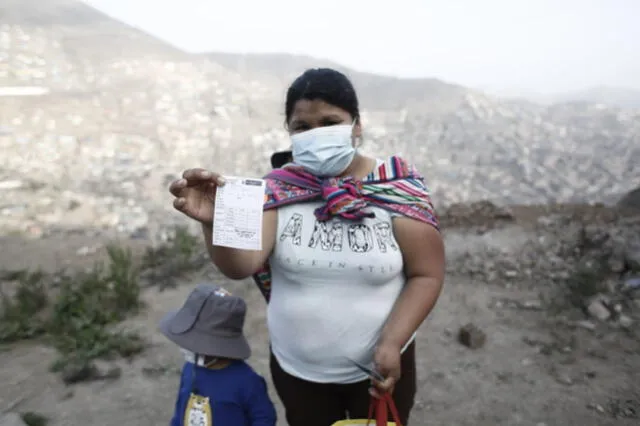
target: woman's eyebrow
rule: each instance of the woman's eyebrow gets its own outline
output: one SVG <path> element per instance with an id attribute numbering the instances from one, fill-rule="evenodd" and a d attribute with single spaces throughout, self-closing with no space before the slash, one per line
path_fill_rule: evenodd
<path id="1" fill-rule="evenodd" d="M 331 120 L 340 121 L 344 121 L 343 117 L 340 116 L 335 114 L 329 114 L 322 117 L 322 120 Z"/>

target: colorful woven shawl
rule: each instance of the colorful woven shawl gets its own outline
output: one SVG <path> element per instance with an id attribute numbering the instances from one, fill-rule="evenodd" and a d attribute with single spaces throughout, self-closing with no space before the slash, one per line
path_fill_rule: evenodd
<path id="1" fill-rule="evenodd" d="M 314 211 L 318 221 L 325 221 L 337 216 L 352 221 L 375 216 L 367 207 L 373 206 L 430 224 L 438 229 L 438 221 L 423 177 L 402 158 L 395 156 L 388 159 L 362 181 L 351 178 L 332 178 L 322 179 L 305 172 L 300 166 L 287 165 L 280 169 L 274 170 L 266 176 L 266 196 L 264 210 L 278 208 L 290 204 L 325 200 L 324 204 Z M 261 270 L 252 277 L 268 303 L 270 295 L 271 277 L 268 261 Z"/>

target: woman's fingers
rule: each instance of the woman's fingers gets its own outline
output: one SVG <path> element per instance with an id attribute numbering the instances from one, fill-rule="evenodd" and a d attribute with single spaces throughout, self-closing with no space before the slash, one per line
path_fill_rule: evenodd
<path id="1" fill-rule="evenodd" d="M 179 211 L 184 212 L 187 206 L 187 200 L 184 198 L 177 198 L 173 200 L 173 207 Z"/>
<path id="2" fill-rule="evenodd" d="M 182 197 L 184 193 L 183 190 L 189 187 L 194 187 L 200 185 L 208 192 L 216 186 L 221 186 L 225 183 L 224 179 L 220 174 L 199 168 L 184 170 L 182 178 L 174 181 L 170 184 L 169 191 L 176 197 Z"/>
<path id="3" fill-rule="evenodd" d="M 182 177 L 183 178 L 187 180 L 203 180 L 209 178 L 207 170 L 200 168 L 191 168 L 193 169 L 188 169 L 183 172 Z"/>
<path id="4" fill-rule="evenodd" d="M 376 385 L 373 385 L 369 387 L 369 395 L 373 397 L 379 399 L 381 398 L 381 394 L 380 393 L 375 386 Z"/>
<path id="5" fill-rule="evenodd" d="M 192 212 L 187 211 L 202 203 L 205 200 L 210 199 L 215 193 L 215 188 L 224 184 L 224 179 L 220 174 L 200 168 L 189 169 L 184 171 L 181 179 L 177 179 L 170 184 L 169 189 L 170 193 L 175 197 L 173 204 L 174 208 L 192 217 Z"/>
<path id="6" fill-rule="evenodd" d="M 392 377 L 388 377 L 382 382 L 377 382 L 376 384 L 378 389 L 379 389 L 384 392 L 392 392 L 394 387 L 395 387 L 396 379 Z"/>
<path id="7" fill-rule="evenodd" d="M 201 184 L 205 181 L 209 181 L 214 183 L 218 185 L 224 185 L 224 180 L 220 174 L 213 172 L 200 168 L 186 170 L 183 174 L 183 179 L 187 180 L 187 186 L 191 186 Z"/>
<path id="8" fill-rule="evenodd" d="M 185 179 L 179 179 L 172 182 L 169 188 L 169 192 L 176 197 L 180 197 L 182 193 L 183 189 L 187 188 L 187 180 Z"/>
<path id="9" fill-rule="evenodd" d="M 369 389 L 369 394 L 375 398 L 381 398 L 382 394 L 386 393 L 393 394 L 394 389 L 397 382 L 397 380 L 391 377 L 387 377 L 384 381 L 380 382 L 376 380 L 372 380 L 372 384 Z"/>

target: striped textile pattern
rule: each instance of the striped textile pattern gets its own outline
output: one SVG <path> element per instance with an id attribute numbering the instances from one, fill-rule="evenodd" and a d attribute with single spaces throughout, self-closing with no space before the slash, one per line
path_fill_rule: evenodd
<path id="1" fill-rule="evenodd" d="M 374 213 L 368 207 L 375 206 L 400 215 L 430 224 L 438 229 L 439 223 L 424 179 L 416 169 L 399 156 L 392 156 L 361 181 L 351 177 L 341 178 L 320 178 L 306 172 L 302 167 L 290 165 L 274 170 L 265 176 L 266 184 L 266 200 L 264 206 L 265 210 L 275 209 L 290 204 L 315 201 L 324 201 L 323 205 L 315 210 L 316 218 L 320 221 L 326 221 L 336 216 L 351 221 L 358 221 L 365 217 L 373 217 Z M 269 264 L 267 263 L 252 277 L 268 303 L 271 289 L 271 277 Z"/>

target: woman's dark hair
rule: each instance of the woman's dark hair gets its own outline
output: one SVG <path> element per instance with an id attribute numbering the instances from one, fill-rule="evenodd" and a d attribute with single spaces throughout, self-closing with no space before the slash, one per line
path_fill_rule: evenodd
<path id="1" fill-rule="evenodd" d="M 327 103 L 345 110 L 356 120 L 360 118 L 358 99 L 354 88 L 351 82 L 345 75 L 338 71 L 327 68 L 316 68 L 312 69 L 308 69 L 295 80 L 288 89 L 286 97 L 285 110 L 286 123 L 289 123 L 295 105 L 300 99 L 311 100 L 321 100 Z"/>

